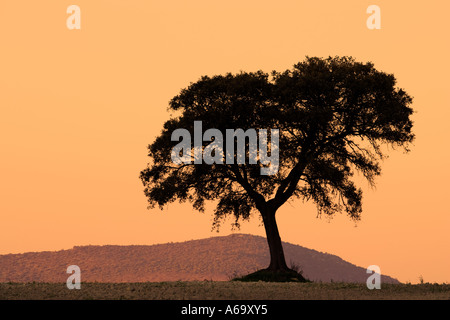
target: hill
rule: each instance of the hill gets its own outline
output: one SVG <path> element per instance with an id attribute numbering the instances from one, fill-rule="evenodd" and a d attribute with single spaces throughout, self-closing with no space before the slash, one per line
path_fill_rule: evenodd
<path id="1" fill-rule="evenodd" d="M 233 235 L 181 242 L 152 245 L 142 245 L 120 246 L 116 245 L 94 246 L 76 246 L 72 249 L 52 252 L 28 252 L 30 253 L 0 255 L 0 282 L 65 282 L 69 276 L 66 272 L 68 265 L 78 265 L 81 270 L 81 282 L 151 282 L 187 280 L 228 280 L 234 276 L 243 275 L 268 266 L 269 260 L 269 252 L 265 237 L 242 234 Z M 334 255 L 320 252 L 289 243 L 283 243 L 287 264 L 295 264 L 301 268 L 305 277 L 313 281 L 331 282 L 350 282 L 365 283 L 368 277 L 366 269 L 354 265 Z M 382 283 L 400 283 L 395 279 L 382 275 Z"/>

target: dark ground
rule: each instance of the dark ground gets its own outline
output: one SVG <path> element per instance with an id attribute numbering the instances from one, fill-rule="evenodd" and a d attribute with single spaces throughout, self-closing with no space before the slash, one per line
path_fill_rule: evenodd
<path id="1" fill-rule="evenodd" d="M 365 284 L 343 283 L 297 283 L 293 282 L 285 283 L 224 281 L 196 281 L 188 282 L 178 281 L 174 282 L 115 283 L 81 283 L 81 289 L 69 290 L 65 283 L 0 283 L 0 300 L 7 300 L 16 299 L 23 300 L 37 299 L 44 300 L 50 299 L 67 300 L 117 300 L 121 299 L 158 300 L 290 300 L 415 300 L 450 300 L 450 284 L 382 284 L 379 290 L 369 290 Z"/>

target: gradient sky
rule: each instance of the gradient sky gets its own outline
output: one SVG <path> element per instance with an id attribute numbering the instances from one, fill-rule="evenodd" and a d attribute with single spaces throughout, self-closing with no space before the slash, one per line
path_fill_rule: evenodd
<path id="1" fill-rule="evenodd" d="M 211 232 L 212 209 L 203 214 L 193 211 L 189 205 L 174 204 L 163 210 L 148 210 L 139 173 L 148 163 L 146 146 L 153 141 L 170 115 L 167 111 L 168 101 L 182 89 L 203 75 L 223 74 L 227 72 L 284 70 L 308 56 L 351 55 L 359 61 L 372 61 L 378 69 L 395 75 L 400 86 L 414 97 L 414 128 L 417 138 L 409 155 L 395 150 L 382 165 L 383 171 L 375 190 L 362 183 L 365 192 L 362 219 L 357 225 L 344 215 L 339 215 L 330 221 L 316 218 L 315 206 L 298 201 L 283 205 L 277 215 L 282 240 L 339 256 L 359 266 L 379 265 L 382 273 L 417 284 L 421 275 L 426 282 L 449 282 L 450 259 L 449 158 L 449 95 L 450 55 L 448 15 L 450 8 L 449 1 L 363 1 L 359 0 L 323 1 L 213 1 L 83 0 L 59 1 L 1 0 L 0 9 L 0 254 L 67 249 L 77 245 L 97 244 L 152 244 L 230 234 L 230 224 L 224 224 L 219 233 Z M 70 30 L 66 27 L 67 7 L 76 3 L 81 9 L 81 30 Z M 370 30 L 366 27 L 367 7 L 376 3 L 381 9 L 381 30 Z M 265 235 L 256 217 L 251 223 L 244 224 L 239 232 Z"/>

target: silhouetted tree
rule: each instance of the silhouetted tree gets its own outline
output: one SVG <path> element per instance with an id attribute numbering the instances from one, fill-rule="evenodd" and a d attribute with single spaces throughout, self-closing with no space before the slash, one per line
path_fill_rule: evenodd
<path id="1" fill-rule="evenodd" d="M 140 175 L 151 208 L 157 205 L 161 207 L 176 200 L 190 201 L 195 209 L 204 211 L 206 200 L 217 200 L 213 225 L 217 227 L 226 215 L 234 215 L 236 226 L 243 220 L 247 220 L 255 212 L 260 214 L 265 228 L 271 259 L 267 270 L 276 272 L 291 271 L 286 264 L 281 241 L 275 218 L 277 210 L 289 199 L 299 198 L 313 201 L 317 206 L 320 214 L 330 215 L 344 211 L 354 220 L 359 220 L 362 209 L 362 192 L 350 179 L 357 170 L 373 185 L 375 177 L 380 174 L 379 161 L 385 157 L 384 145 L 403 148 L 406 152 L 414 138 L 410 116 L 414 111 L 409 107 L 413 100 L 404 90 L 397 88 L 394 75 L 377 71 L 372 63 L 358 63 L 351 57 L 331 57 L 327 58 L 307 57 L 304 61 L 297 64 L 290 70 L 268 74 L 263 72 L 231 74 L 210 77 L 204 76 L 197 82 L 184 89 L 170 101 L 170 108 L 176 115 L 165 123 L 163 131 L 149 147 L 150 164 Z M 178 141 L 171 141 L 171 133 L 178 128 L 185 128 L 194 136 L 193 125 L 195 120 L 201 120 L 204 128 L 217 128 L 223 132 L 227 129 L 275 128 L 280 130 L 279 143 L 279 169 L 276 175 L 260 175 L 261 164 L 174 164 L 171 159 L 171 151 Z"/>

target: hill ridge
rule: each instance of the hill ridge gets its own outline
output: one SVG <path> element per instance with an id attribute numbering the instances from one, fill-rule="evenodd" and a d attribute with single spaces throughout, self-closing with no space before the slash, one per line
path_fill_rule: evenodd
<path id="1" fill-rule="evenodd" d="M 231 235 L 149 245 L 85 245 L 57 251 L 25 252 L 26 253 L 0 255 L 0 282 L 66 282 L 68 275 L 65 271 L 69 265 L 79 265 L 83 282 L 132 282 L 194 280 L 228 280 L 235 276 L 243 275 L 268 266 L 269 254 L 266 238 L 261 236 L 239 233 Z M 348 262 L 336 255 L 318 251 L 287 242 L 283 242 L 286 258 L 288 265 L 295 264 L 301 268 L 305 277 L 313 281 L 331 282 L 352 282 L 365 283 L 368 276 L 366 269 Z M 382 275 L 382 283 L 400 283 L 396 279 Z"/>

